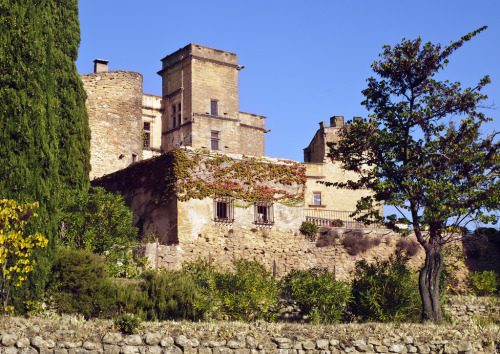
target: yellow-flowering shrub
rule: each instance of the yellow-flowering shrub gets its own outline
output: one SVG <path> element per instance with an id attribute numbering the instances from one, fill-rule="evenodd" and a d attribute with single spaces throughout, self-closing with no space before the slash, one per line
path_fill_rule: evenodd
<path id="1" fill-rule="evenodd" d="M 14 310 L 8 304 L 10 289 L 11 285 L 18 286 L 26 279 L 28 273 L 32 271 L 35 261 L 31 257 L 35 247 L 44 248 L 49 241 L 38 232 L 32 235 L 26 235 L 24 231 L 26 225 L 31 217 L 36 217 L 37 215 L 33 210 L 38 208 L 38 203 L 17 203 L 16 201 L 7 199 L 0 199 L 0 271 L 1 275 L 0 290 L 2 298 L 3 313 Z"/>

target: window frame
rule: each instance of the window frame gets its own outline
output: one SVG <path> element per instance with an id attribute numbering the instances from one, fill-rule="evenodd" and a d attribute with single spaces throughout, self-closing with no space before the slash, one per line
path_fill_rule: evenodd
<path id="1" fill-rule="evenodd" d="M 219 131 L 211 130 L 210 143 L 210 150 L 216 151 L 220 151 L 220 133 Z M 214 143 L 216 148 L 214 150 Z"/>
<path id="2" fill-rule="evenodd" d="M 145 122 L 147 121 L 143 122 L 143 146 L 144 148 L 148 148 L 151 147 L 151 122 Z"/>
<path id="3" fill-rule="evenodd" d="M 313 201 L 312 205 L 316 206 L 320 206 L 323 205 L 322 202 L 322 196 L 321 192 L 312 192 L 313 197 Z M 317 200 L 316 196 L 318 196 L 319 194 L 319 203 L 316 202 Z"/>
<path id="4" fill-rule="evenodd" d="M 225 196 L 216 196 L 213 200 L 214 204 L 213 215 L 214 222 L 223 223 L 233 223 L 235 219 L 234 216 L 234 198 Z"/>
<path id="5" fill-rule="evenodd" d="M 210 102 L 210 115 L 213 116 L 218 116 L 218 101 L 213 99 Z"/>
<path id="6" fill-rule="evenodd" d="M 259 225 L 269 226 L 274 225 L 275 221 L 274 220 L 274 202 L 254 202 L 254 224 Z"/>

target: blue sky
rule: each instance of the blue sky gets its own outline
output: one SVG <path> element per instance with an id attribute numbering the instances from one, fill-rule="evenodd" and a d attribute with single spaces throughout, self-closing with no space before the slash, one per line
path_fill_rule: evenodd
<path id="1" fill-rule="evenodd" d="M 240 65 L 246 66 L 239 75 L 240 110 L 267 116 L 266 127 L 272 131 L 266 135 L 266 155 L 303 161 L 303 148 L 308 146 L 321 121 L 328 121 L 332 115 L 342 115 L 349 119 L 355 116 L 368 116 L 365 108 L 360 105 L 367 78 L 372 75 L 370 65 L 377 59 L 383 45 L 399 43 L 402 38 L 413 39 L 419 36 L 425 41 L 438 42 L 445 45 L 484 25 L 489 25 L 488 29 L 466 44 L 451 56 L 449 66 L 440 78 L 461 81 L 464 86 L 473 86 L 485 75 L 490 75 L 492 82 L 485 91 L 489 98 L 486 104 L 500 107 L 500 1 L 439 1 L 359 1 L 313 0 L 309 1 L 255 0 L 242 1 L 232 0 L 194 1 L 138 0 L 81 0 L 80 4 L 81 44 L 77 66 L 80 73 L 92 72 L 94 58 L 108 59 L 110 70 L 128 70 L 140 72 L 144 77 L 144 92 L 161 96 L 161 79 L 156 73 L 161 67 L 161 58 L 189 43 L 194 43 L 237 53 Z M 500 130 L 500 109 L 486 109 L 485 113 L 495 121 L 486 126 L 486 130 Z"/>

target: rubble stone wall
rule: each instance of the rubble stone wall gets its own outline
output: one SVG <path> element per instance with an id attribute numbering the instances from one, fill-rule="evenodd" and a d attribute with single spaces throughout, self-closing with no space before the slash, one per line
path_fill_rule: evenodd
<path id="1" fill-rule="evenodd" d="M 123 169 L 135 161 L 140 160 L 142 152 L 142 75 L 136 72 L 126 71 L 111 71 L 80 75 L 81 76 L 87 95 L 86 105 L 89 117 L 89 124 L 91 131 L 91 144 L 90 149 L 92 170 L 89 175 L 91 179 Z"/>

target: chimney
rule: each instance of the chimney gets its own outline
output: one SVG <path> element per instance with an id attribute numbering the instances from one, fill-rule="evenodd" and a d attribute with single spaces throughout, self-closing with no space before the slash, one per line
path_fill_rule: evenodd
<path id="1" fill-rule="evenodd" d="M 108 70 L 108 65 L 109 61 L 107 60 L 100 59 L 96 59 L 92 62 L 94 62 L 94 73 L 107 72 Z"/>
<path id="2" fill-rule="evenodd" d="M 344 124 L 344 116 L 334 116 L 330 118 L 330 127 L 335 127 L 339 128 L 343 126 Z"/>

